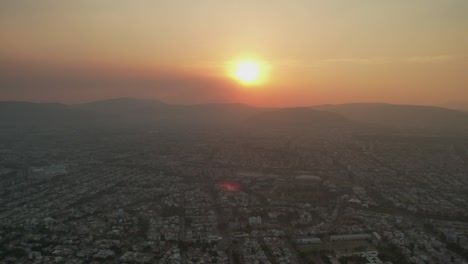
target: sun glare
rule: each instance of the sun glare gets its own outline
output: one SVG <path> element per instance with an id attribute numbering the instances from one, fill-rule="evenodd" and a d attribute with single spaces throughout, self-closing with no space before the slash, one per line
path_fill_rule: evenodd
<path id="1" fill-rule="evenodd" d="M 259 82 L 261 77 L 262 71 L 260 64 L 257 62 L 249 60 L 245 60 L 239 62 L 235 64 L 234 71 L 233 75 L 235 79 L 246 85 L 251 85 L 255 84 Z"/>

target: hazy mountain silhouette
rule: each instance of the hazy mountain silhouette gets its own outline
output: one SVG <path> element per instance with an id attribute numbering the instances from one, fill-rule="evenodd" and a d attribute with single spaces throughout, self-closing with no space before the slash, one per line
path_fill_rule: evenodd
<path id="1" fill-rule="evenodd" d="M 94 123 L 97 117 L 91 113 L 87 113 L 70 107 L 66 105 L 57 103 L 36 103 L 12 101 L 4 101 L 0 103 L 0 127 L 5 128 L 56 128 L 77 127 Z"/>
<path id="2" fill-rule="evenodd" d="M 425 129 L 443 131 L 449 131 L 468 130 L 468 113 L 440 107 L 432 106 L 406 105 L 400 105 L 377 103 L 354 103 L 352 104 L 326 105 L 313 106 L 312 108 L 333 112 L 341 115 L 351 120 L 365 123 L 382 125 L 401 128 L 420 129 Z"/>
<path id="3" fill-rule="evenodd" d="M 443 107 L 451 109 L 464 111 L 468 111 L 468 102 L 459 101 L 457 102 L 448 102 L 440 106 Z"/>
<path id="4" fill-rule="evenodd" d="M 193 124 L 203 125 L 210 124 L 214 125 L 227 124 L 238 122 L 255 113 L 262 111 L 262 109 L 243 104 L 217 103 L 189 105 L 183 105 L 167 104 L 157 100 L 138 99 L 130 98 L 120 98 L 93 102 L 74 106 L 80 109 L 105 115 L 111 122 L 134 123 L 150 123 L 157 122 L 162 125 Z"/>
<path id="5" fill-rule="evenodd" d="M 350 124 L 351 122 L 342 116 L 338 114 L 326 111 L 316 110 L 303 107 L 299 107 L 295 108 L 290 108 L 276 109 L 262 112 L 255 115 L 246 120 L 246 124 L 253 128 L 272 129 L 306 129 L 304 130 L 327 127 L 334 128 Z"/>
<path id="6" fill-rule="evenodd" d="M 172 113 L 170 110 L 171 106 L 157 100 L 147 99 L 125 98 L 115 98 L 113 99 L 101 100 L 82 104 L 72 105 L 70 107 L 96 115 L 102 120 L 101 126 L 132 126 L 151 125 L 158 120 L 166 118 L 173 118 Z"/>
<path id="7" fill-rule="evenodd" d="M 155 110 L 168 105 L 158 100 L 147 99 L 125 98 L 113 98 L 115 99 L 110 99 L 91 102 L 82 104 L 74 105 L 74 107 L 85 110 L 99 113 L 110 114 L 122 114 L 131 113 L 135 114 L 142 113 Z"/>
<path id="8" fill-rule="evenodd" d="M 325 105 L 315 106 L 311 108 L 284 108 L 274 109 L 260 108 L 242 104 L 211 104 L 181 105 L 169 104 L 154 100 L 126 98 L 119 98 L 75 105 L 67 105 L 55 103 L 0 102 L 0 114 L 1 122 L 0 127 L 21 128 L 65 128 L 88 129 L 112 127 L 134 128 L 141 127 L 191 128 L 224 128 L 228 127 L 241 129 L 278 130 L 300 131 L 318 129 L 367 128 L 377 125 L 384 127 L 394 127 L 406 129 L 425 129 L 441 131 L 468 131 L 468 113 L 439 107 L 428 106 L 378 104 L 357 104 Z"/>

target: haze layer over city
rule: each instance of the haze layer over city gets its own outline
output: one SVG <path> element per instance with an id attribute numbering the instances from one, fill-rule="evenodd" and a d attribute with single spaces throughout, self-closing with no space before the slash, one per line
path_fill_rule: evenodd
<path id="1" fill-rule="evenodd" d="M 63 1 L 5 0 L 0 5 L 0 263 L 129 263 L 342 264 L 378 263 L 393 264 L 468 264 L 468 2 L 464 0 L 364 1 L 333 0 L 297 1 L 264 0 L 236 1 L 141 0 Z"/>

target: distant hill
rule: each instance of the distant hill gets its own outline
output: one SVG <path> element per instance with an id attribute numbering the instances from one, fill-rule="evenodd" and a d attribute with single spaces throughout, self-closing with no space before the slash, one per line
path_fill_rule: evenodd
<path id="1" fill-rule="evenodd" d="M 169 128 L 202 129 L 207 127 L 220 128 L 228 126 L 236 126 L 249 117 L 266 110 L 242 104 L 214 104 L 180 105 L 168 104 L 155 100 L 124 98 L 119 98 L 82 104 L 68 105 L 56 103 L 0 102 L 0 127 L 9 128 L 36 128 L 40 129 L 63 128 L 93 129 L 98 128 L 155 128 L 162 127 Z"/>
<path id="2" fill-rule="evenodd" d="M 214 104 L 185 105 L 177 106 L 178 110 L 177 110 L 181 117 L 187 119 L 194 120 L 198 122 L 213 123 L 211 122 L 220 123 L 226 123 L 236 124 L 256 114 L 267 110 L 243 104 L 231 103 L 226 104 L 220 103 L 216 103 Z"/>
<path id="3" fill-rule="evenodd" d="M 116 122 L 129 124 L 140 123 L 157 123 L 164 126 L 177 125 L 210 125 L 231 124 L 242 120 L 255 113 L 262 111 L 262 109 L 242 104 L 219 103 L 188 105 L 183 105 L 167 104 L 157 100 L 138 99 L 130 98 L 120 98 L 93 102 L 73 106 L 79 109 L 101 114 L 105 115 L 109 122 Z"/>
<path id="4" fill-rule="evenodd" d="M 147 99 L 125 98 L 117 98 L 111 99 L 97 101 L 86 103 L 81 104 L 73 105 L 73 107 L 88 111 L 101 113 L 108 114 L 115 114 L 138 113 L 143 113 L 156 110 L 162 107 L 166 107 L 166 104 L 158 100 Z"/>
<path id="5" fill-rule="evenodd" d="M 351 120 L 365 123 L 381 125 L 407 129 L 425 129 L 441 131 L 468 131 L 468 113 L 451 109 L 433 106 L 405 105 L 400 105 L 376 103 L 356 103 L 352 104 L 324 105 L 314 106 L 311 108 L 333 112 L 341 115 Z"/>
<path id="6" fill-rule="evenodd" d="M 0 127 L 5 128 L 19 128 L 23 129 L 36 128 L 66 128 L 77 127 L 95 122 L 96 116 L 86 112 L 71 108 L 67 105 L 56 103 L 36 103 L 12 101 L 0 101 Z"/>
<path id="7" fill-rule="evenodd" d="M 100 126 L 103 127 L 107 126 L 110 127 L 121 127 L 126 126 L 131 128 L 152 126 L 156 121 L 166 117 L 172 118 L 170 110 L 171 106 L 157 100 L 129 98 L 116 98 L 112 99 L 102 100 L 82 104 L 70 105 L 71 108 L 86 112 L 93 115 L 99 116 L 102 120 Z"/>
<path id="8" fill-rule="evenodd" d="M 324 105 L 307 108 L 281 108 L 275 109 L 259 108 L 243 104 L 211 104 L 181 105 L 169 104 L 155 100 L 124 98 L 119 98 L 75 105 L 67 105 L 55 103 L 0 102 L 0 128 L 11 128 L 15 129 L 34 128 L 52 129 L 57 128 L 65 128 L 93 130 L 98 129 L 150 129 L 155 128 L 182 129 L 186 131 L 209 129 L 229 129 L 229 131 L 260 131 L 301 132 L 322 130 L 337 131 L 351 128 L 364 130 L 397 128 L 402 129 L 424 129 L 436 131 L 462 132 L 468 132 L 468 112 L 453 110 L 440 107 L 407 105 L 377 104 L 358 104 Z"/>
<path id="9" fill-rule="evenodd" d="M 464 111 L 468 111 L 468 102 L 459 101 L 457 102 L 448 102 L 440 106 L 442 107 L 451 109 Z"/>
<path id="10" fill-rule="evenodd" d="M 256 114 L 247 120 L 245 124 L 252 129 L 285 131 L 283 132 L 294 131 L 304 131 L 302 132 L 324 129 L 336 129 L 348 127 L 352 126 L 352 122 L 340 115 L 332 112 L 311 109 L 309 108 L 299 107 L 297 108 L 287 108 L 271 110 Z"/>
<path id="11" fill-rule="evenodd" d="M 339 125 L 349 124 L 350 122 L 338 114 L 324 111 L 315 110 L 308 108 L 292 108 L 276 109 L 260 108 L 238 103 L 218 103 L 187 105 L 182 105 L 166 104 L 159 101 L 123 98 L 94 102 L 85 104 L 77 105 L 79 109 L 104 113 L 111 122 L 118 122 L 122 124 L 156 124 L 163 127 L 181 128 L 182 127 L 194 129 L 207 128 L 230 128 L 239 131 L 245 129 L 256 129 L 274 131 L 294 131 L 315 129 L 322 128 L 335 128 Z"/>

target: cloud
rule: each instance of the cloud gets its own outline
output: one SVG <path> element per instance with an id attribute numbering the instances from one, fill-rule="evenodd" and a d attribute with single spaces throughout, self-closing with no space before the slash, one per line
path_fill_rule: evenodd
<path id="1" fill-rule="evenodd" d="M 198 103 L 220 101 L 230 101 L 235 100 L 237 90 L 232 82 L 218 78 L 201 76 L 175 70 L 157 71 L 148 71 L 142 72 L 135 70 L 84 67 L 43 65 L 30 63 L 20 63 L 10 60 L 4 60 L 0 59 L 0 100 L 54 101 L 72 103 L 115 97 L 134 97 L 155 98 L 174 103 Z"/>
<path id="2" fill-rule="evenodd" d="M 359 64 L 368 65 L 381 64 L 385 64 L 390 62 L 392 61 L 388 59 L 383 57 L 376 57 L 364 58 L 354 57 L 351 57 L 347 58 L 336 58 L 320 60 L 319 63 L 332 64 Z"/>
<path id="3" fill-rule="evenodd" d="M 441 63 L 458 61 L 462 61 L 466 59 L 467 58 L 463 56 L 445 55 L 438 55 L 436 56 L 429 56 L 411 57 L 406 59 L 407 62 L 414 63 Z"/>
<path id="4" fill-rule="evenodd" d="M 369 58 L 363 57 L 355 57 L 335 58 L 319 60 L 315 65 L 317 66 L 336 65 L 380 65 L 394 63 L 418 63 L 422 64 L 431 63 L 445 63 L 467 61 L 468 57 L 467 56 L 453 55 L 432 55 L 428 56 L 420 56 L 401 58 L 370 57 Z"/>

